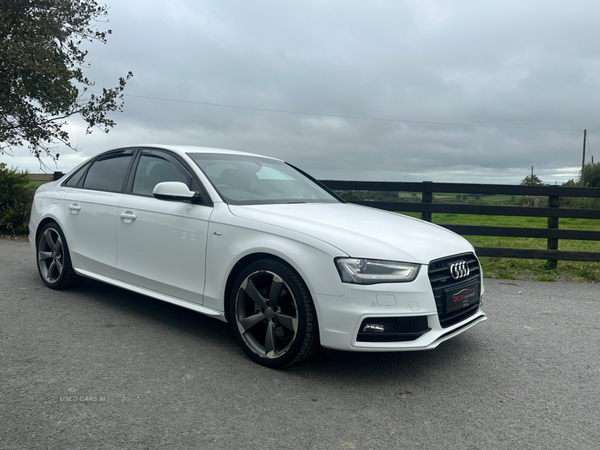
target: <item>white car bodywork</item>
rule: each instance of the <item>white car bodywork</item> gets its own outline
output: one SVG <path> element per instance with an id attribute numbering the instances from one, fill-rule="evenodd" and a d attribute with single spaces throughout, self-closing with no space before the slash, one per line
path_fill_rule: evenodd
<path id="1" fill-rule="evenodd" d="M 190 157 L 189 153 L 208 153 L 242 155 L 246 153 L 199 147 L 155 146 L 140 146 L 135 148 L 151 148 L 171 154 L 185 165 L 202 186 L 209 199 L 208 204 L 195 204 L 177 201 L 165 201 L 149 196 L 134 195 L 130 192 L 109 192 L 64 186 L 70 174 L 77 172 L 77 168 L 60 180 L 43 185 L 37 190 L 32 208 L 30 227 L 30 241 L 35 251 L 40 229 L 49 221 L 55 222 L 62 230 L 68 246 L 73 269 L 77 274 L 108 283 L 197 311 L 222 320 L 229 320 L 227 305 L 232 273 L 259 255 L 284 261 L 292 267 L 306 284 L 316 311 L 320 344 L 326 348 L 355 351 L 390 351 L 431 349 L 487 318 L 478 306 L 466 319 L 442 328 L 428 272 L 429 262 L 457 255 L 473 255 L 478 269 L 479 297 L 483 294 L 481 272 L 472 247 L 465 239 L 443 228 L 402 215 L 345 203 L 255 204 L 228 204 L 206 175 Z M 334 259 L 345 257 L 397 261 L 421 265 L 415 281 L 364 285 L 342 282 Z M 429 330 L 413 340 L 389 342 L 358 341 L 358 335 L 364 319 L 381 317 L 406 318 L 426 316 Z"/>

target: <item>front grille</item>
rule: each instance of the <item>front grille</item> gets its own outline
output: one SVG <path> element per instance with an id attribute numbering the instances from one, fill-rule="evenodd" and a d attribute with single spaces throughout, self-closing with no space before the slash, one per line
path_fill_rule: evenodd
<path id="1" fill-rule="evenodd" d="M 357 338 L 357 341 L 368 342 L 393 342 L 412 341 L 417 339 L 431 329 L 428 326 L 427 316 L 410 316 L 408 317 L 375 317 L 364 319 L 361 324 Z M 376 324 L 385 328 L 385 331 L 364 331 L 367 324 Z"/>
<path id="2" fill-rule="evenodd" d="M 481 275 L 479 263 L 475 255 L 471 253 L 468 253 L 431 261 L 429 265 L 429 277 L 435 300 L 441 327 L 447 328 L 460 322 L 475 314 L 478 310 L 480 305 L 480 300 L 466 308 L 455 311 L 447 312 L 446 297 L 446 292 L 451 289 L 455 289 L 476 282 L 481 293 Z M 457 280 L 453 278 L 450 268 L 454 264 L 461 262 L 464 261 L 469 270 L 469 275 Z"/>

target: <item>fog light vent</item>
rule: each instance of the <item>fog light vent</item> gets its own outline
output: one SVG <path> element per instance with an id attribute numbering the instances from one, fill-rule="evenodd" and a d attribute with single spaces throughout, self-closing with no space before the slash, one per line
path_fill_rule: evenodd
<path id="1" fill-rule="evenodd" d="M 427 316 L 411 316 L 409 317 L 377 317 L 364 319 L 362 323 L 357 337 L 357 341 L 368 342 L 393 342 L 410 341 L 415 340 L 430 330 L 428 326 Z"/>

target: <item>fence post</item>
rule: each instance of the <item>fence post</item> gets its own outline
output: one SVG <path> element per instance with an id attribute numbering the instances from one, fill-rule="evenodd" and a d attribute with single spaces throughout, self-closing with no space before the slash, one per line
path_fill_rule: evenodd
<path id="1" fill-rule="evenodd" d="M 423 181 L 422 199 L 422 203 L 430 204 L 433 202 L 432 181 Z M 432 222 L 432 212 L 422 212 L 422 220 L 429 222 Z"/>
<path id="2" fill-rule="evenodd" d="M 559 229 L 559 217 L 548 217 L 548 229 Z M 554 208 L 560 208 L 560 196 L 549 196 L 549 207 Z M 547 250 L 558 250 L 559 240 L 555 239 L 547 238 Z M 550 269 L 557 269 L 558 259 L 548 259 L 547 262 L 546 267 Z"/>

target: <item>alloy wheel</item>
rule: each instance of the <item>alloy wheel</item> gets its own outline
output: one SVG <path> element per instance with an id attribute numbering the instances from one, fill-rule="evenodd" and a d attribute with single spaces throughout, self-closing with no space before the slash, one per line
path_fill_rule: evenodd
<path id="1" fill-rule="evenodd" d="M 59 279 L 64 269 L 64 246 L 61 238 L 58 232 L 52 228 L 47 228 L 43 233 L 40 238 L 38 246 L 38 263 L 41 274 L 47 282 L 54 283 Z"/>
<path id="2" fill-rule="evenodd" d="M 279 358 L 286 354 L 295 342 L 298 332 L 298 307 L 292 291 L 285 281 L 276 273 L 266 270 L 259 270 L 248 275 L 243 281 L 239 287 L 235 301 L 235 321 L 240 334 L 246 346 L 261 358 L 270 359 Z"/>

